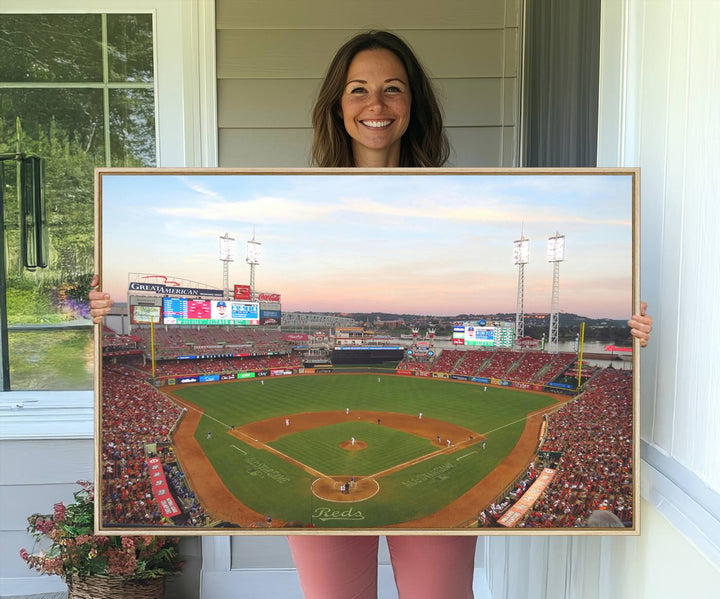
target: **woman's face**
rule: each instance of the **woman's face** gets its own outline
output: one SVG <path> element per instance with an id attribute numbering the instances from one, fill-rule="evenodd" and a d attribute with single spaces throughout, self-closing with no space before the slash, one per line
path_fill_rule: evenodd
<path id="1" fill-rule="evenodd" d="M 352 140 L 353 157 L 356 166 L 399 166 L 401 139 L 409 124 L 411 105 L 411 95 L 408 78 L 402 63 L 391 51 L 382 49 L 360 51 L 350 63 L 340 104 L 345 128 Z"/>

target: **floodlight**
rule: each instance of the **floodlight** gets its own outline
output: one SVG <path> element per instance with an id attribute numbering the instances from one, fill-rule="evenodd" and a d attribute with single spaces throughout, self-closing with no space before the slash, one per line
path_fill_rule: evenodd
<path id="1" fill-rule="evenodd" d="M 247 254 L 246 263 L 253 265 L 259 265 L 262 260 L 262 254 L 261 243 L 253 240 L 247 242 Z"/>
<path id="2" fill-rule="evenodd" d="M 219 238 L 220 242 L 219 251 L 220 249 L 220 255 L 219 259 L 222 261 L 235 261 L 235 239 L 228 236 L 227 232 L 224 236 Z"/>
<path id="3" fill-rule="evenodd" d="M 565 241 L 565 236 L 557 234 L 556 235 L 548 239 L 547 254 L 547 258 L 548 262 L 560 262 L 564 261 Z"/>
<path id="4" fill-rule="evenodd" d="M 513 258 L 513 264 L 517 265 L 522 264 L 527 264 L 529 261 L 529 240 L 524 238 L 514 241 Z"/>

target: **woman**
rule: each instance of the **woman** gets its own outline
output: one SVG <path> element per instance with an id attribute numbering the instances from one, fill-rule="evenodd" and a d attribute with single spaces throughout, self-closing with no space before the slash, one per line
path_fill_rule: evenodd
<path id="1" fill-rule="evenodd" d="M 340 48 L 330 65 L 321 88 L 312 117 L 314 132 L 312 156 L 315 165 L 321 167 L 439 167 L 445 163 L 449 154 L 449 146 L 442 127 L 442 115 L 429 79 L 409 47 L 396 35 L 380 31 L 357 35 Z M 343 536 L 310 535 L 288 537 L 305 597 L 309 599 L 371 599 L 377 596 L 377 536 Z M 476 536 L 388 536 L 388 544 L 400 599 L 469 599 L 473 597 L 472 585 Z M 100 323 L 113 303 L 107 294 L 91 291 L 91 312 L 94 322 Z M 642 313 L 628 322 L 641 345 L 646 345 L 652 321 L 645 313 L 644 303 Z"/>
<path id="2" fill-rule="evenodd" d="M 445 163 L 449 154 L 449 146 L 442 127 L 442 115 L 431 84 L 418 61 L 408 46 L 393 34 L 381 31 L 365 33 L 354 37 L 339 49 L 330 65 L 319 93 L 312 117 L 314 132 L 312 155 L 314 164 L 320 167 L 438 167 Z M 386 125 L 375 120 L 379 116 L 393 120 Z"/>

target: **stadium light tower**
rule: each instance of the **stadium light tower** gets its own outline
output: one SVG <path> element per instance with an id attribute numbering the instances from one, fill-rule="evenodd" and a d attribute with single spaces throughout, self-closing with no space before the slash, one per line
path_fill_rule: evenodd
<path id="1" fill-rule="evenodd" d="M 555 236 L 548 238 L 547 255 L 547 261 L 553 263 L 553 277 L 551 307 L 548 344 L 552 350 L 557 351 L 558 344 L 559 322 L 559 270 L 560 262 L 564 261 L 565 243 L 565 236 L 556 232 Z"/>
<path id="2" fill-rule="evenodd" d="M 257 297 L 257 294 L 255 286 L 255 268 L 260 265 L 262 256 L 261 243 L 256 241 L 254 227 L 253 229 L 253 238 L 247 242 L 247 252 L 246 261 L 250 266 L 250 283 L 251 297 L 254 301 Z"/>
<path id="3" fill-rule="evenodd" d="M 524 270 L 525 266 L 529 261 L 529 240 L 521 233 L 521 239 L 514 241 L 513 259 L 513 263 L 518 266 L 518 282 L 516 312 L 515 340 L 518 340 L 524 337 Z"/>
<path id="4" fill-rule="evenodd" d="M 223 263 L 223 295 L 225 298 L 229 298 L 229 263 L 235 260 L 235 239 L 230 237 L 227 232 L 225 235 L 220 237 L 219 258 Z"/>

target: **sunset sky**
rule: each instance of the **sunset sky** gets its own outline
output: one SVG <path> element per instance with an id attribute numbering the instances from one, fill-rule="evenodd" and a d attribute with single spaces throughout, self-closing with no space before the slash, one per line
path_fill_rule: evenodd
<path id="1" fill-rule="evenodd" d="M 117 302 L 126 300 L 129 273 L 161 275 L 221 288 L 223 267 L 219 259 L 219 237 L 227 233 L 237 241 L 235 261 L 230 264 L 230 284 L 249 284 L 250 268 L 245 262 L 246 242 L 254 235 L 262 245 L 263 262 L 256 270 L 256 290 L 282 294 L 282 311 L 385 312 L 423 314 L 441 316 L 468 313 L 515 312 L 519 269 L 513 263 L 513 242 L 523 235 L 530 240 L 530 262 L 525 267 L 525 313 L 550 311 L 553 265 L 546 260 L 547 238 L 558 232 L 566 237 L 565 261 L 560 264 L 560 310 L 598 318 L 626 318 L 631 314 L 632 268 L 632 180 L 630 175 L 517 175 L 459 174 L 448 169 L 444 174 L 288 174 L 188 174 L 105 174 L 102 178 L 102 262 L 103 286 Z"/>

